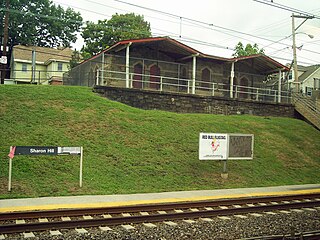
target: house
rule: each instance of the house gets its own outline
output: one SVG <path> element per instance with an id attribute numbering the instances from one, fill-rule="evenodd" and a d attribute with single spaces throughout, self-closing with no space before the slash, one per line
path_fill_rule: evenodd
<path id="1" fill-rule="evenodd" d="M 14 82 L 20 84 L 26 83 L 49 84 L 62 84 L 63 73 L 69 70 L 69 64 L 73 51 L 72 49 L 68 48 L 55 49 L 51 48 L 43 47 L 27 46 L 17 45 L 13 47 L 13 49 L 10 64 L 10 79 Z M 35 67 L 33 71 L 33 57 L 35 61 Z"/>
<path id="2" fill-rule="evenodd" d="M 311 96 L 313 90 L 319 90 L 320 88 L 320 65 L 318 64 L 319 65 L 303 66 L 298 65 L 298 80 L 300 85 L 300 89 L 301 93 L 307 96 Z M 289 82 L 292 83 L 292 88 L 294 83 L 292 76 L 294 75 L 290 73 L 289 76 Z"/>
<path id="3" fill-rule="evenodd" d="M 287 67 L 267 56 L 262 54 L 236 58 L 226 58 L 205 54 L 178 41 L 167 37 L 155 37 L 151 38 L 120 41 L 97 55 L 89 59 L 84 61 L 64 75 L 64 84 L 69 85 L 91 86 L 98 85 L 141 89 L 153 91 L 174 92 L 231 98 L 235 98 L 259 101 L 289 101 L 289 96 L 287 92 L 283 92 L 281 88 L 282 83 L 280 79 L 276 89 L 267 87 L 268 76 L 277 73 L 280 77 L 283 72 L 289 71 Z"/>

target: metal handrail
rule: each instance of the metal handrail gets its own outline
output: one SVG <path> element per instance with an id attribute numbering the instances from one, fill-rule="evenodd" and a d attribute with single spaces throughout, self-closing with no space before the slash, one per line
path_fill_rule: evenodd
<path id="1" fill-rule="evenodd" d="M 158 81 L 151 82 L 154 86 L 158 86 L 154 89 L 162 91 L 164 87 L 176 87 L 178 92 L 185 92 L 180 90 L 181 87 L 187 88 L 186 89 L 189 94 L 193 80 L 191 79 L 179 78 L 171 77 L 167 77 L 159 75 L 144 74 L 134 73 L 129 73 L 130 78 L 129 81 L 130 81 L 129 85 L 132 89 L 133 85 L 133 82 L 141 82 L 141 88 L 145 88 L 144 84 L 148 83 L 151 81 L 145 79 L 156 78 L 160 80 Z M 278 90 L 274 90 L 269 88 L 262 88 L 246 86 L 236 85 L 234 87 L 235 99 L 240 94 L 246 94 L 255 100 L 259 100 L 259 96 L 272 98 L 275 103 L 278 99 Z M 221 83 L 205 82 L 207 81 L 196 80 L 195 91 L 200 90 L 211 92 L 213 97 L 215 94 L 215 92 L 229 92 L 230 94 L 230 89 L 226 89 L 225 86 L 230 86 L 227 84 Z M 99 73 L 104 72 L 103 78 L 106 79 L 120 81 L 125 81 L 126 72 L 113 71 L 109 70 L 103 70 L 99 69 L 97 73 L 97 79 L 101 77 Z M 291 93 L 288 91 L 281 91 L 281 99 L 287 100 L 287 102 L 291 101 Z M 110 74 L 119 74 L 124 76 L 122 77 L 116 77 L 108 76 L 108 72 Z M 133 80 L 134 76 L 140 76 L 142 79 L 134 79 Z M 172 80 L 178 83 L 166 82 L 165 80 Z M 166 89 L 166 91 L 174 91 L 171 89 Z M 184 84 L 180 84 L 181 81 L 185 82 Z M 241 90 L 237 89 L 241 88 Z"/>
<path id="2" fill-rule="evenodd" d="M 294 103 L 299 102 L 297 103 L 301 103 L 306 106 L 310 109 L 319 114 L 320 114 L 320 112 L 315 103 L 310 99 L 306 97 L 299 94 L 295 94 L 297 93 L 293 94 L 294 98 Z"/>
<path id="3" fill-rule="evenodd" d="M 315 103 L 310 99 L 306 97 L 296 93 L 294 93 L 293 96 L 293 103 L 294 103 L 297 110 L 306 118 L 315 125 L 319 128 L 320 120 L 320 112 Z M 299 111 L 299 107 L 302 108 L 303 111 L 305 111 L 306 114 L 302 114 L 304 113 L 300 111 Z M 307 114 L 311 115 L 312 119 L 310 119 L 306 116 Z"/>

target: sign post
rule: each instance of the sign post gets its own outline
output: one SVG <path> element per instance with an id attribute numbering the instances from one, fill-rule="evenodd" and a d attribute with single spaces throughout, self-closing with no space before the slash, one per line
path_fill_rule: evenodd
<path id="1" fill-rule="evenodd" d="M 11 184 L 12 170 L 12 159 L 10 156 L 9 161 L 9 170 L 8 185 L 8 191 L 11 191 Z M 12 151 L 12 147 L 10 147 L 10 153 Z"/>
<path id="2" fill-rule="evenodd" d="M 79 181 L 79 186 L 82 187 L 82 175 L 83 161 L 83 147 L 80 147 L 80 166 Z"/>
<path id="3" fill-rule="evenodd" d="M 82 179 L 83 157 L 83 147 L 58 147 L 50 146 L 52 147 L 42 146 L 12 146 L 10 147 L 9 160 L 9 168 L 8 187 L 8 191 L 11 191 L 12 173 L 12 160 L 15 155 L 80 155 L 80 165 L 79 184 L 81 188 L 82 186 Z"/>

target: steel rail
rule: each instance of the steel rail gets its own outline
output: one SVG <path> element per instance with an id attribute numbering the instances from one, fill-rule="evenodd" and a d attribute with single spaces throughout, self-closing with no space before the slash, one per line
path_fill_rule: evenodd
<path id="1" fill-rule="evenodd" d="M 316 230 L 316 231 L 305 232 L 301 232 L 292 234 L 274 235 L 265 236 L 261 236 L 246 238 L 241 238 L 241 240 L 275 240 L 294 239 L 313 240 L 319 240 L 320 238 L 320 230 Z M 239 238 L 238 240 L 240 240 Z"/>
<path id="2" fill-rule="evenodd" d="M 294 200 L 302 200 L 308 198 L 314 199 L 315 198 L 320 198 L 320 194 L 302 194 L 298 195 L 272 196 L 267 197 L 228 199 L 185 202 L 166 203 L 154 204 L 144 204 L 128 206 L 108 207 L 87 208 L 73 209 L 61 209 L 38 211 L 29 211 L 7 212 L 0 213 L 0 221 L 19 219 L 27 219 L 47 217 L 75 216 L 90 215 L 108 214 L 131 213 L 145 211 L 171 210 L 178 209 L 198 208 L 205 207 L 212 207 L 225 206 L 245 204 L 254 203 L 287 201 Z"/>
<path id="3" fill-rule="evenodd" d="M 194 212 L 190 211 L 188 212 L 174 213 L 162 214 L 142 215 L 122 217 L 103 218 L 95 219 L 86 219 L 66 221 L 46 222 L 42 222 L 19 224 L 12 224 L 0 225 L 0 233 L 13 233 L 35 231 L 39 231 L 57 229 L 65 229 L 83 227 L 111 226 L 116 225 L 137 223 L 152 222 L 159 222 L 169 220 L 175 220 L 210 217 L 221 216 L 225 216 L 237 214 L 243 214 L 269 211 L 278 210 L 302 208 L 308 208 L 318 206 L 320 206 L 320 201 L 309 201 L 307 202 L 300 202 L 276 204 L 276 205 L 273 204 L 265 206 L 258 206 L 246 207 L 227 209 L 223 209 L 205 210 Z"/>

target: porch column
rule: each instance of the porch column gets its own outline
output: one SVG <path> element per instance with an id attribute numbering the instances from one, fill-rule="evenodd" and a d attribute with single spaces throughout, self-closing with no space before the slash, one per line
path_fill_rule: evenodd
<path id="1" fill-rule="evenodd" d="M 103 52 L 102 56 L 102 60 L 101 71 L 101 79 L 99 83 L 101 85 L 103 85 L 104 75 L 104 67 L 105 57 Z"/>
<path id="2" fill-rule="evenodd" d="M 36 80 L 35 77 L 36 72 L 35 74 L 36 68 L 36 51 L 34 48 L 32 51 L 32 71 L 31 82 L 34 83 L 35 83 Z M 37 83 L 40 84 L 40 83 L 41 82 Z"/>
<path id="3" fill-rule="evenodd" d="M 281 69 L 279 69 L 279 73 L 278 86 L 278 103 L 281 103 Z"/>
<path id="4" fill-rule="evenodd" d="M 196 72 L 196 57 L 200 55 L 198 54 L 194 55 L 193 56 L 193 65 L 192 80 L 192 94 L 195 94 L 195 88 Z"/>
<path id="5" fill-rule="evenodd" d="M 131 41 L 127 46 L 126 49 L 126 88 L 129 88 L 130 86 L 130 64 L 129 60 L 130 54 L 130 47 L 132 43 Z"/>
<path id="6" fill-rule="evenodd" d="M 235 62 L 232 62 L 231 68 L 231 72 L 230 77 L 231 75 L 230 80 L 230 98 L 233 98 L 233 91 L 234 77 L 235 75 L 234 70 L 234 66 Z"/>

